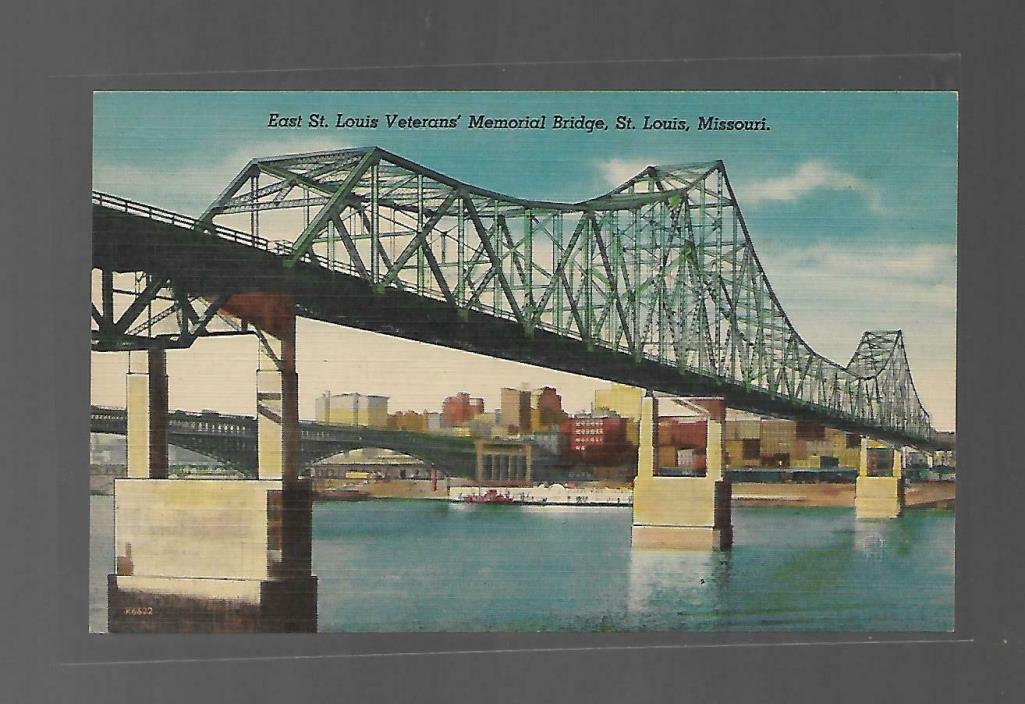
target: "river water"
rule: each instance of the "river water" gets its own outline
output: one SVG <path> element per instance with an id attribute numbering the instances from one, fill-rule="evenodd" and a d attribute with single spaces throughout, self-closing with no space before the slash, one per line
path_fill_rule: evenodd
<path id="1" fill-rule="evenodd" d="M 783 507 L 733 508 L 735 547 L 727 552 L 681 552 L 636 550 L 630 546 L 631 511 L 627 508 L 571 507 L 475 506 L 433 501 L 376 500 L 316 503 L 314 514 L 313 568 L 319 579 L 319 631 L 569 631 L 640 630 L 745 631 L 769 630 L 808 631 L 889 630 L 950 631 L 954 624 L 954 513 L 947 510 L 909 510 L 898 520 L 858 521 L 849 508 Z M 92 495 L 90 630 L 101 633 L 106 628 L 106 574 L 112 570 L 112 498 Z"/>

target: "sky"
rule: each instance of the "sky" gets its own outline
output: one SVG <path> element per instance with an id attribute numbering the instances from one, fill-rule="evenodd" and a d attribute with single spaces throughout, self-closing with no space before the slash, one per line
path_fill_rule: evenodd
<path id="1" fill-rule="evenodd" d="M 194 216 L 200 214 L 252 157 L 375 145 L 466 182 L 510 195 L 556 201 L 578 201 L 603 193 L 650 165 L 723 160 L 769 281 L 799 333 L 814 349 L 845 364 L 865 329 L 902 329 L 916 387 L 938 430 L 955 428 L 957 95 L 938 92 L 443 92 L 423 93 L 107 92 L 94 96 L 93 188 Z M 328 390 L 390 395 L 390 410 L 437 410 L 445 397 L 462 390 L 483 397 L 488 408 L 496 407 L 501 386 L 556 385 L 569 412 L 587 409 L 600 381 L 310 321 L 299 322 L 300 414 L 312 418 L 314 397 Z M 253 413 L 257 349 L 250 337 L 197 342 L 190 350 L 168 353 L 171 407 Z M 611 125 L 608 130 L 468 130 L 469 115 L 496 117 L 555 116 L 601 118 Z M 123 353 L 92 353 L 92 400 L 98 404 L 124 406 L 126 357 Z M 461 118 L 457 129 L 388 129 L 387 115 Z M 767 121 L 768 131 L 749 132 L 697 130 L 699 116 Z M 325 114 L 329 127 L 269 128 L 269 113 L 302 116 L 305 125 L 313 112 Z M 687 119 L 689 131 L 640 130 L 645 117 Z M 378 117 L 377 129 L 334 128 L 337 113 L 356 118 Z M 618 115 L 632 117 L 638 129 L 614 130 Z"/>

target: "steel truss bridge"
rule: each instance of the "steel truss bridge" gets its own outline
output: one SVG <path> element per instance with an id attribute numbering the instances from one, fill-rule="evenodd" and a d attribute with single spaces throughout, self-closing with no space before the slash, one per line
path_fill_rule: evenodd
<path id="1" fill-rule="evenodd" d="M 300 421 L 300 458 L 301 472 L 308 471 L 311 465 L 344 451 L 368 448 L 389 449 L 415 457 L 451 475 L 473 476 L 476 465 L 476 453 L 473 439 L 434 434 L 351 426 L 342 426 Z M 205 412 L 199 413 L 177 410 L 168 414 L 168 439 L 170 444 L 206 455 L 240 470 L 250 472 L 257 466 L 257 420 L 253 417 Z M 92 406 L 90 414 L 90 432 L 125 435 L 127 431 L 127 414 L 125 409 Z"/>
<path id="2" fill-rule="evenodd" d="M 261 290 L 291 293 L 300 316 L 683 395 L 723 395 L 730 407 L 813 422 L 923 448 L 936 445 L 936 436 L 913 383 L 901 330 L 866 331 L 847 364 L 835 363 L 813 350 L 797 332 L 779 302 L 762 267 L 723 162 L 649 167 L 608 193 L 576 204 L 519 199 L 463 183 L 376 147 L 253 159 L 198 219 L 100 193 L 93 192 L 94 268 L 101 273 L 92 311 L 94 351 L 189 347 L 198 337 L 249 332 L 219 308 L 232 293 Z"/>

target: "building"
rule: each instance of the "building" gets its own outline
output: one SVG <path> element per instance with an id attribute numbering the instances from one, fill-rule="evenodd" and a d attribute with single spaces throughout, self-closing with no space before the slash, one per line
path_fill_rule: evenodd
<path id="1" fill-rule="evenodd" d="M 596 390 L 594 398 L 593 411 L 594 415 L 613 414 L 625 419 L 627 423 L 626 427 L 627 441 L 635 445 L 639 444 L 639 422 L 643 392 L 640 388 L 617 383 L 613 383 L 609 388 Z"/>
<path id="2" fill-rule="evenodd" d="M 761 417 L 751 413 L 725 408 L 721 399 L 691 398 L 691 402 L 704 407 L 715 416 L 725 415 L 723 433 L 725 466 L 732 469 L 753 468 L 803 469 L 858 468 L 860 461 L 860 435 L 847 433 L 815 423 Z M 665 468 L 675 467 L 699 470 L 704 467 L 704 419 L 683 416 L 673 417 L 664 416 L 659 421 L 659 466 Z M 626 440 L 633 445 L 638 445 L 640 408 L 643 395 L 643 389 L 620 384 L 595 391 L 593 410 L 594 416 L 615 415 L 626 420 Z M 672 404 L 664 404 L 662 411 L 668 413 Z"/>
<path id="3" fill-rule="evenodd" d="M 594 407 L 595 415 L 602 412 L 613 413 L 623 418 L 636 419 L 640 417 L 643 392 L 640 388 L 617 383 L 613 383 L 608 389 L 600 389 L 595 392 Z"/>
<path id="4" fill-rule="evenodd" d="M 359 426 L 378 428 L 388 428 L 388 397 L 353 393 L 332 395 L 328 392 L 316 399 L 315 414 L 318 422 L 336 425 Z"/>
<path id="5" fill-rule="evenodd" d="M 795 428 L 792 421 L 771 421 L 752 414 L 729 409 L 727 413 L 723 429 L 724 461 L 726 467 L 735 468 L 753 468 L 778 464 L 778 457 L 768 457 L 763 464 L 762 440 L 763 422 L 767 423 L 768 433 L 778 429 L 777 437 L 785 437 L 789 440 L 773 451 L 774 453 L 791 455 Z M 773 425 L 773 422 L 791 425 Z"/>
<path id="6" fill-rule="evenodd" d="M 427 432 L 439 432 L 443 429 L 442 420 L 442 414 L 438 412 L 424 412 L 424 416 Z"/>
<path id="7" fill-rule="evenodd" d="M 90 463 L 94 465 L 125 465 L 127 462 L 126 441 L 124 436 L 107 435 L 95 433 L 90 434 Z"/>
<path id="8" fill-rule="evenodd" d="M 443 401 L 442 408 L 443 426 L 448 427 L 454 427 L 462 425 L 484 412 L 484 403 L 482 398 L 471 398 L 468 393 L 461 392 L 447 398 Z"/>
<path id="9" fill-rule="evenodd" d="M 476 480 L 479 485 L 497 485 L 530 486 L 533 477 L 534 459 L 533 446 L 527 442 L 495 439 L 491 440 L 477 439 L 476 444 L 477 459 L 476 466 Z"/>
<path id="10" fill-rule="evenodd" d="M 484 412 L 477 415 L 465 425 L 469 428 L 471 436 L 481 438 L 489 438 L 494 436 L 500 434 L 496 416 L 498 416 L 496 411 Z"/>
<path id="11" fill-rule="evenodd" d="M 412 411 L 400 411 L 388 416 L 388 427 L 392 429 L 412 432 L 427 433 L 427 420 L 425 414 Z"/>
<path id="12" fill-rule="evenodd" d="M 857 468 L 860 462 L 861 436 L 826 427 L 819 424 L 771 418 L 728 418 L 724 428 L 725 463 L 728 468 L 792 468 L 811 469 L 844 467 Z"/>
<path id="13" fill-rule="evenodd" d="M 542 433 L 533 433 L 529 439 L 539 450 L 554 457 L 562 457 L 565 453 L 566 436 L 557 428 L 556 430 Z"/>
<path id="14" fill-rule="evenodd" d="M 938 450 L 933 453 L 932 461 L 934 467 L 953 469 L 956 468 L 955 432 L 951 431 L 937 431 L 937 438 L 949 442 L 952 449 L 948 450 Z"/>
<path id="15" fill-rule="evenodd" d="M 559 424 L 567 417 L 562 407 L 562 400 L 555 388 L 547 386 L 531 391 L 530 396 L 530 408 L 531 415 L 530 428 L 533 433 L 544 433 L 551 432 L 553 427 L 557 429 Z"/>
<path id="16" fill-rule="evenodd" d="M 529 433 L 531 428 L 531 391 L 508 388 L 502 388 L 500 397 L 501 421 L 503 429 L 510 434 Z"/>
<path id="17" fill-rule="evenodd" d="M 702 472 L 706 466 L 707 420 L 702 417 L 664 417 L 659 419 L 658 446 L 658 468 L 677 468 Z"/>
<path id="18" fill-rule="evenodd" d="M 598 416 L 587 414 L 582 414 L 565 419 L 562 423 L 560 429 L 565 439 L 564 460 L 570 462 L 581 462 L 589 464 L 616 464 L 631 461 L 635 447 L 627 441 L 627 420 L 615 415 Z"/>

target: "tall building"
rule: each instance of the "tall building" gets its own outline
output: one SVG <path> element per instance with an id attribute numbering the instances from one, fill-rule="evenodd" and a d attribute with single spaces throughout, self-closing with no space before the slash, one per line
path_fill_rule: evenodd
<path id="1" fill-rule="evenodd" d="M 637 446 L 639 439 L 639 423 L 643 393 L 641 388 L 614 383 L 607 389 L 600 389 L 595 392 L 593 411 L 595 415 L 611 413 L 627 420 L 626 425 L 627 440 Z"/>
<path id="2" fill-rule="evenodd" d="M 554 425 L 556 427 L 567 417 L 562 408 L 562 400 L 555 388 L 546 386 L 532 391 L 530 396 L 531 414 L 530 430 L 534 433 L 546 433 L 551 431 Z"/>
<path id="3" fill-rule="evenodd" d="M 453 427 L 461 425 L 471 420 L 484 412 L 484 403 L 482 398 L 471 398 L 468 393 L 462 392 L 444 399 L 442 406 L 443 423 L 447 427 Z"/>
<path id="4" fill-rule="evenodd" d="M 328 392 L 316 399 L 315 412 L 317 421 L 327 424 L 384 428 L 388 427 L 388 397 L 355 393 L 339 394 L 332 395 Z"/>
<path id="5" fill-rule="evenodd" d="M 501 415 L 501 421 L 503 429 L 512 434 L 521 433 L 529 433 L 531 428 L 531 391 L 508 388 L 502 388 L 500 397 Z"/>
<path id="6" fill-rule="evenodd" d="M 600 389 L 595 391 L 594 408 L 595 413 L 606 412 L 613 412 L 624 418 L 639 418 L 640 416 L 643 392 L 640 388 L 617 383 L 613 383 L 608 389 Z"/>

